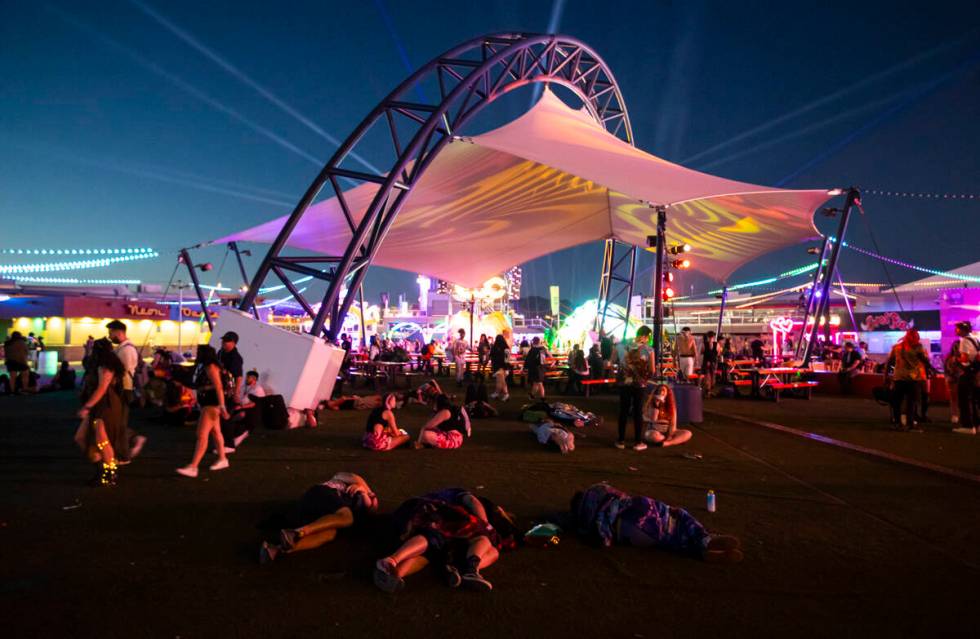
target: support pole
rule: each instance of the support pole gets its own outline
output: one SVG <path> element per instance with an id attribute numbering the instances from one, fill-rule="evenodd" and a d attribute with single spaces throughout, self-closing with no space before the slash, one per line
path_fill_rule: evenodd
<path id="1" fill-rule="evenodd" d="M 179 254 L 182 262 L 187 268 L 194 288 L 201 306 L 203 316 L 209 327 L 209 331 L 213 332 L 213 323 L 207 309 L 207 301 L 201 287 L 195 270 L 195 266 L 191 259 L 187 249 L 181 249 Z"/>
<path id="2" fill-rule="evenodd" d="M 229 242 L 228 245 L 230 249 L 234 252 L 239 270 L 246 289 L 247 294 L 250 283 L 243 261 L 241 252 L 238 247 L 236 242 Z M 254 303 L 251 304 L 249 309 L 255 318 L 255 319 L 259 319 L 258 311 Z"/>
<path id="3" fill-rule="evenodd" d="M 625 342 L 629 326 L 628 321 L 629 321 L 634 284 L 637 255 L 637 250 L 636 246 L 631 246 L 629 258 L 630 259 L 629 274 L 629 280 L 627 284 L 627 293 L 625 303 L 625 315 L 623 321 L 624 324 L 622 340 Z"/>
<path id="4" fill-rule="evenodd" d="M 716 335 L 717 340 L 721 340 L 723 317 L 726 308 L 728 289 L 727 285 L 725 285 L 722 290 L 721 297 L 721 302 L 719 311 Z"/>
<path id="5" fill-rule="evenodd" d="M 361 285 L 358 290 L 360 311 L 360 322 L 361 336 L 362 340 L 361 345 L 362 350 L 367 346 L 365 310 L 363 285 Z"/>
<path id="6" fill-rule="evenodd" d="M 805 341 L 807 323 L 811 314 L 815 297 L 815 293 L 823 267 L 824 259 L 828 245 L 828 238 L 824 236 L 812 282 L 808 295 L 800 335 L 796 345 L 794 357 L 799 358 L 801 349 Z"/>
<path id="7" fill-rule="evenodd" d="M 472 352 L 473 346 L 473 338 L 475 318 L 475 302 L 476 300 L 475 295 L 471 295 L 470 321 L 469 342 L 469 347 Z"/>
<path id="8" fill-rule="evenodd" d="M 824 277 L 821 283 L 821 294 L 817 302 L 817 307 L 814 316 L 814 322 L 809 341 L 806 346 L 802 364 L 804 368 L 809 366 L 812 357 L 813 349 L 819 330 L 819 320 L 821 316 L 826 314 L 829 307 L 829 294 L 832 281 L 832 275 L 836 269 L 841 248 L 843 244 L 850 213 L 854 205 L 860 198 L 860 193 L 858 189 L 852 187 L 847 190 L 846 200 L 841 215 L 836 238 L 832 243 L 830 255 Z"/>
<path id="9" fill-rule="evenodd" d="M 663 284 L 665 272 L 664 266 L 667 249 L 665 233 L 666 225 L 666 206 L 656 206 L 657 218 L 656 245 L 654 277 L 654 324 L 653 328 L 654 348 L 656 363 L 656 369 L 658 376 L 662 376 L 663 326 Z"/>

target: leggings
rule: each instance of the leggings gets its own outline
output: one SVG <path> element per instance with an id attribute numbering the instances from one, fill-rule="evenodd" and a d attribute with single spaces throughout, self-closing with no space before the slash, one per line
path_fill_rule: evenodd
<path id="1" fill-rule="evenodd" d="M 900 418 L 903 414 L 907 416 L 907 420 L 909 427 L 918 417 L 918 406 L 920 393 L 921 389 L 920 382 L 913 380 L 895 380 L 894 385 L 892 403 L 893 416 L 896 423 L 900 423 Z M 904 403 L 904 412 L 902 407 Z"/>
<path id="2" fill-rule="evenodd" d="M 631 413 L 634 421 L 634 440 L 638 443 L 642 441 L 643 421 L 643 407 L 646 391 L 644 387 L 622 386 L 620 393 L 620 408 L 618 424 L 618 442 L 625 442 L 626 424 Z"/>

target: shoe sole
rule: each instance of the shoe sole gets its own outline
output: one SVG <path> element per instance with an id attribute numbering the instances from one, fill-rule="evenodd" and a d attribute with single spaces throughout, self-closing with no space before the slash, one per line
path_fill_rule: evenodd
<path id="1" fill-rule="evenodd" d="M 404 586 L 404 580 L 381 569 L 376 567 L 374 571 L 373 578 L 374 584 L 383 591 L 391 594 L 400 591 Z"/>
<path id="2" fill-rule="evenodd" d="M 465 575 L 461 578 L 463 584 L 469 589 L 484 592 L 488 592 L 492 591 L 492 584 L 486 580 L 469 578 Z"/>

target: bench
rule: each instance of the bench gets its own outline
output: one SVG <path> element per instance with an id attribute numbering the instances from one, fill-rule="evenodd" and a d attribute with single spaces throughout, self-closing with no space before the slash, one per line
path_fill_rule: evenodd
<path id="1" fill-rule="evenodd" d="M 602 379 L 592 379 L 582 380 L 581 383 L 585 389 L 585 396 L 590 397 L 590 391 L 592 386 L 608 385 L 615 384 L 617 380 L 614 378 L 606 378 Z"/>
<path id="2" fill-rule="evenodd" d="M 812 394 L 812 389 L 820 384 L 816 381 L 798 381 L 800 382 L 776 383 L 767 384 L 764 388 L 769 388 L 773 390 L 773 396 L 776 402 L 778 402 L 782 391 L 787 390 L 805 390 L 805 395 L 806 399 L 810 399 Z"/>

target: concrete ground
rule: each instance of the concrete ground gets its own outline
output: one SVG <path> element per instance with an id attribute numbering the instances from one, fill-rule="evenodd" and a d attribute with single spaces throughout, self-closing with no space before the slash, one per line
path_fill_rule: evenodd
<path id="1" fill-rule="evenodd" d="M 520 401 L 516 392 L 498 419 L 475 421 L 475 435 L 458 451 L 400 450 L 378 455 L 359 448 L 365 413 L 334 413 L 316 430 L 256 432 L 232 457 L 232 468 L 188 481 L 172 472 L 190 458 L 194 429 L 166 428 L 139 414 L 136 425 L 150 439 L 143 455 L 123 470 L 117 489 L 87 488 L 91 469 L 72 444 L 77 401 L 70 393 L 0 399 L 0 617 L 5 637 L 242 637 L 385 636 L 564 637 L 980 636 L 980 484 L 840 449 L 734 419 L 734 415 L 807 430 L 976 474 L 980 472 L 980 439 L 949 434 L 943 407 L 923 434 L 887 432 L 883 409 L 864 399 L 816 397 L 810 401 L 709 400 L 707 417 L 688 446 L 639 452 L 612 449 L 617 403 L 612 394 L 572 401 L 605 417 L 604 426 L 578 433 L 578 450 L 566 456 L 538 444 L 518 418 Z M 262 521 L 338 470 L 357 471 L 376 489 L 386 513 L 410 496 L 445 486 L 465 485 L 515 511 L 522 527 L 565 508 L 574 491 L 601 480 L 690 509 L 711 529 L 740 536 L 746 552 L 743 564 L 723 567 L 651 550 L 591 547 L 567 531 L 556 549 L 521 548 L 483 572 L 495 584 L 492 594 L 450 590 L 430 571 L 409 578 L 407 588 L 395 596 L 380 592 L 371 583 L 372 562 L 396 546 L 383 517 L 340 534 L 335 542 L 264 567 L 256 563 Z M 428 413 L 415 405 L 398 412 L 399 424 L 415 434 Z M 705 512 L 705 493 L 710 488 L 718 494 L 718 512 Z"/>

